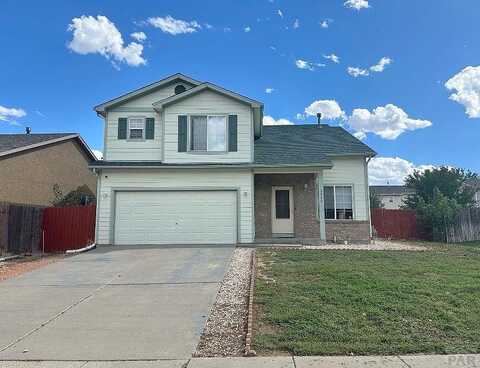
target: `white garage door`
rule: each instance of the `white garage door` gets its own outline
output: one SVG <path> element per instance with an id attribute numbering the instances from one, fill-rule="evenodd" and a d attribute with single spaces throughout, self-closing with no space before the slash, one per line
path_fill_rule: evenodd
<path id="1" fill-rule="evenodd" d="M 114 226 L 115 238 L 115 244 L 122 245 L 149 244 L 231 244 L 236 243 L 237 236 L 236 215 L 236 191 L 154 191 L 132 192 L 116 192 L 115 222 Z"/>

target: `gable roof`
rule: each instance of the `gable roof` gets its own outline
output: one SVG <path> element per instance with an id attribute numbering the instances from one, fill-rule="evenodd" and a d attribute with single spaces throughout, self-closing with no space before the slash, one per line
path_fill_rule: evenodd
<path id="1" fill-rule="evenodd" d="M 56 143 L 72 139 L 77 140 L 80 145 L 88 156 L 95 162 L 96 157 L 88 146 L 78 133 L 47 133 L 45 134 L 0 134 L 0 157 L 2 157 L 28 150 Z"/>
<path id="2" fill-rule="evenodd" d="M 201 84 L 202 83 L 180 73 L 177 73 L 153 83 L 122 95 L 118 97 L 111 100 L 105 102 L 94 107 L 94 110 L 99 114 L 104 115 L 107 109 L 113 106 L 127 101 L 140 96 L 150 93 L 152 91 L 177 80 L 182 80 L 180 81 L 186 82 L 194 86 Z"/>
<path id="3" fill-rule="evenodd" d="M 262 165 L 306 165 L 310 164 L 325 165 L 332 165 L 330 158 L 336 156 L 361 156 L 372 157 L 376 155 L 376 152 L 342 128 L 325 125 L 309 124 L 302 125 L 289 125 L 263 126 L 263 136 L 255 141 L 254 149 L 255 157 L 255 164 Z"/>
<path id="4" fill-rule="evenodd" d="M 189 97 L 198 93 L 205 90 L 210 90 L 245 103 L 255 108 L 259 108 L 264 105 L 260 102 L 252 99 L 208 82 L 198 85 L 181 93 L 174 95 L 162 100 L 158 101 L 153 104 L 154 108 L 161 109 L 165 106 L 169 105 Z"/>
<path id="5" fill-rule="evenodd" d="M 370 191 L 376 195 L 404 195 L 411 194 L 415 193 L 415 190 L 402 185 L 372 185 L 374 186 L 370 186 Z"/>

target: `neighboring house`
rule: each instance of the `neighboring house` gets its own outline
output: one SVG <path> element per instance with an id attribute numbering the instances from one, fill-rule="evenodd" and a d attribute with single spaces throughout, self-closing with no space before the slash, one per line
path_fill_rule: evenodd
<path id="1" fill-rule="evenodd" d="M 94 194 L 96 190 L 96 177 L 89 168 L 88 165 L 95 161 L 95 157 L 79 134 L 71 133 L 37 134 L 30 134 L 0 134 L 0 202 L 5 202 L 49 206 L 55 198 L 54 189 L 55 184 L 64 195 L 82 185 L 87 186 Z"/>
<path id="2" fill-rule="evenodd" d="M 98 172 L 97 244 L 223 244 L 263 242 L 291 242 L 318 243 L 335 240 L 370 241 L 370 227 L 367 162 L 376 153 L 342 128 L 316 124 L 281 126 L 262 126 L 264 104 L 210 83 L 199 82 L 181 74 L 177 74 L 94 107 L 97 114 L 104 118 L 105 130 L 104 160 L 90 165 Z"/>
<path id="3" fill-rule="evenodd" d="M 395 185 L 375 185 L 370 187 L 370 194 L 375 196 L 382 202 L 383 208 L 388 209 L 400 209 L 409 195 L 414 194 L 415 190 L 405 186 Z"/>

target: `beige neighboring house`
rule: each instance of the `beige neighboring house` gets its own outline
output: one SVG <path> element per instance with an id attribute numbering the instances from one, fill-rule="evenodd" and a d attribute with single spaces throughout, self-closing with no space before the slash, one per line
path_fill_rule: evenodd
<path id="1" fill-rule="evenodd" d="M 31 134 L 0 134 L 0 202 L 5 202 L 49 206 L 55 198 L 53 188 L 56 183 L 62 192 L 66 194 L 82 185 L 88 186 L 92 193 L 96 193 L 96 177 L 88 166 L 96 160 L 95 156 L 79 134 L 73 133 Z"/>
<path id="2" fill-rule="evenodd" d="M 388 209 L 400 209 L 409 195 L 414 194 L 415 190 L 405 186 L 393 185 L 377 185 L 375 186 L 370 186 L 370 191 L 371 195 L 376 195 L 379 199 L 383 205 L 383 208 Z"/>

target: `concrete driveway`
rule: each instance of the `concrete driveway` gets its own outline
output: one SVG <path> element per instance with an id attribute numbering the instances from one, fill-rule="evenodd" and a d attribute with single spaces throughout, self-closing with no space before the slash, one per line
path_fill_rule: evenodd
<path id="1" fill-rule="evenodd" d="M 234 248 L 205 246 L 195 248 L 133 247 L 105 247 L 69 258 L 16 278 L 0 283 L 0 360 L 145 360 L 190 358 L 195 349 Z"/>

